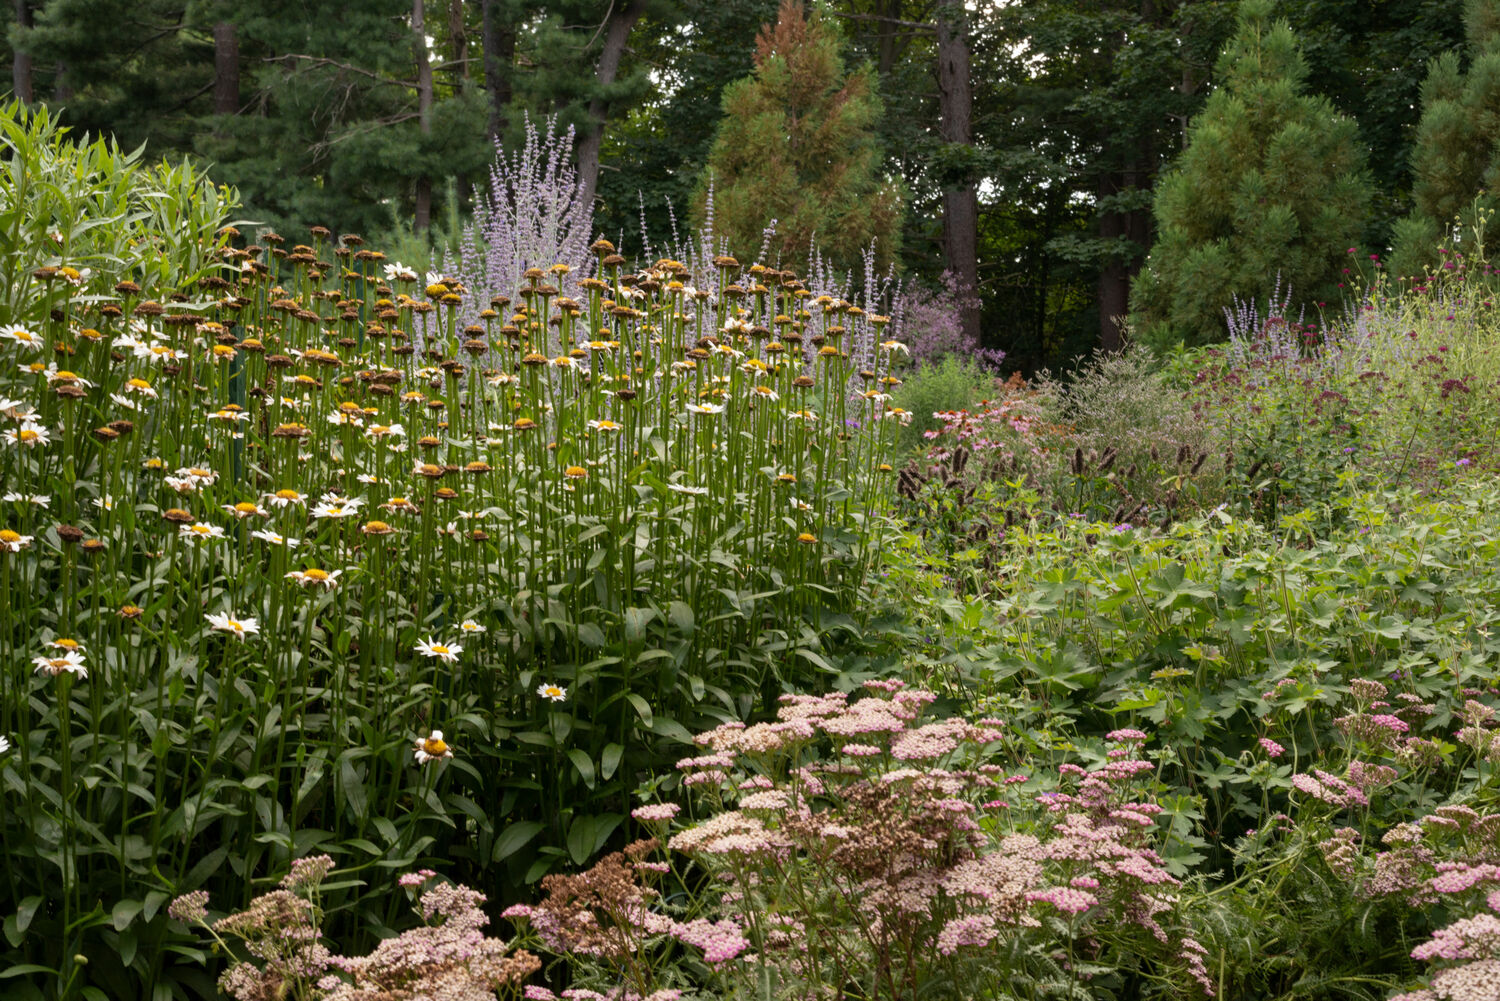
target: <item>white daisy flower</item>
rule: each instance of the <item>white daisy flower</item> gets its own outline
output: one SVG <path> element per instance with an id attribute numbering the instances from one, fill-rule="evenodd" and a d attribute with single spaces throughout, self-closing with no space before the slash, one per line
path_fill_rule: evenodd
<path id="1" fill-rule="evenodd" d="M 293 580 L 305 587 L 321 587 L 325 590 L 332 590 L 337 586 L 342 570 L 325 571 L 317 568 L 310 568 L 304 571 L 293 571 L 286 574 L 286 579 Z"/>
<path id="2" fill-rule="evenodd" d="M 356 515 L 363 501 L 359 499 L 351 499 L 338 497 L 326 496 L 312 509 L 311 516 L 316 519 L 350 517 Z"/>
<path id="3" fill-rule="evenodd" d="M 242 640 L 249 635 L 257 634 L 259 630 L 257 620 L 253 618 L 237 619 L 230 613 L 215 614 L 210 613 L 206 617 L 212 629 L 229 633 Z"/>
<path id="4" fill-rule="evenodd" d="M 464 648 L 456 643 L 440 643 L 430 637 L 417 643 L 414 650 L 423 656 L 442 660 L 451 663 L 457 662 L 458 656 Z"/>
<path id="5" fill-rule="evenodd" d="M 561 702 L 566 700 L 567 694 L 567 688 L 554 684 L 543 683 L 537 687 L 537 694 L 541 697 L 554 702 Z"/>
<path id="6" fill-rule="evenodd" d="M 226 513 L 240 519 L 255 517 L 268 517 L 268 512 L 255 503 L 246 501 L 233 504 L 220 505 Z"/>
<path id="7" fill-rule="evenodd" d="M 472 619 L 466 619 L 461 623 L 460 628 L 461 632 L 468 634 L 482 634 L 487 632 L 487 627 Z"/>
<path id="8" fill-rule="evenodd" d="M 4 340 L 16 345 L 25 350 L 35 351 L 44 346 L 44 340 L 38 335 L 33 333 L 18 325 L 11 325 L 0 328 L 0 340 Z"/>
<path id="9" fill-rule="evenodd" d="M 196 523 L 181 526 L 180 537 L 193 541 L 204 542 L 225 537 L 225 532 L 222 527 L 205 523 Z"/>
<path id="10" fill-rule="evenodd" d="M 0 549 L 14 553 L 19 552 L 29 547 L 33 541 L 34 536 L 20 534 L 10 529 L 0 530 Z"/>
<path id="11" fill-rule="evenodd" d="M 49 505 L 51 499 L 49 495 L 31 494 L 25 494 L 14 492 L 7 492 L 3 497 L 4 502 L 23 503 L 46 509 Z"/>
<path id="12" fill-rule="evenodd" d="M 417 280 L 417 274 L 415 270 L 398 261 L 384 265 L 384 273 L 387 282 L 413 282 Z"/>
<path id="13" fill-rule="evenodd" d="M 3 434 L 4 439 L 8 444 L 19 447 L 32 448 L 48 445 L 50 438 L 50 431 L 44 426 L 28 420 L 23 422 L 19 429 L 6 430 Z"/>
<path id="14" fill-rule="evenodd" d="M 414 743 L 414 758 L 419 765 L 435 759 L 452 758 L 453 754 L 451 749 L 443 739 L 443 732 L 439 730 L 433 730 L 427 738 L 418 738 Z"/>
<path id="15" fill-rule="evenodd" d="M 72 673 L 81 679 L 88 677 L 83 654 L 77 650 L 69 650 L 56 657 L 51 657 L 44 655 L 35 657 L 32 662 L 36 667 L 38 672 L 45 672 L 54 677 L 65 671 Z"/>
<path id="16" fill-rule="evenodd" d="M 269 504 L 279 508 L 286 508 L 292 505 L 302 505 L 306 503 L 306 495 L 292 489 L 284 489 L 262 495 L 262 500 Z"/>
<path id="17" fill-rule="evenodd" d="M 218 478 L 218 472 L 199 467 L 185 467 L 176 470 L 176 477 L 186 478 L 203 485 L 212 485 Z"/>

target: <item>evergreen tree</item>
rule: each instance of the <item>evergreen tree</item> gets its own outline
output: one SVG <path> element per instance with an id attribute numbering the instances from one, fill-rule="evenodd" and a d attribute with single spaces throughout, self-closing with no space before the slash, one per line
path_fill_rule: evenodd
<path id="1" fill-rule="evenodd" d="M 1337 114 L 1327 100 L 1303 93 L 1307 70 L 1294 35 L 1285 22 L 1271 22 L 1271 0 L 1243 0 L 1235 33 L 1215 69 L 1220 84 L 1189 128 L 1188 144 L 1175 171 L 1158 183 L 1154 211 L 1160 237 L 1133 289 L 1132 302 L 1136 329 L 1154 343 L 1215 341 L 1225 334 L 1224 312 L 1234 297 L 1266 298 L 1279 281 L 1295 295 L 1294 305 L 1336 299 L 1347 248 L 1361 235 L 1372 193 L 1355 122 Z"/>
<path id="2" fill-rule="evenodd" d="M 707 192 L 712 184 L 715 235 L 727 238 L 731 251 L 748 256 L 759 251 L 766 227 L 777 221 L 770 257 L 792 268 L 805 268 L 813 241 L 827 262 L 841 269 L 858 268 L 862 253 L 873 244 L 879 266 L 892 261 L 899 249 L 903 199 L 899 187 L 887 177 L 874 131 L 882 112 L 871 67 L 845 74 L 838 32 L 815 13 L 807 18 L 797 0 L 783 0 L 775 27 L 763 29 L 757 39 L 754 74 L 727 87 L 723 101 L 724 115 L 700 185 L 695 211 L 700 222 L 707 214 Z"/>
<path id="3" fill-rule="evenodd" d="M 444 190 L 443 179 L 457 175 L 478 176 L 493 156 L 486 129 L 488 106 L 482 86 L 456 73 L 460 60 L 443 58 L 448 31 L 436 2 L 425 34 L 435 36 L 429 59 L 431 104 L 424 102 L 412 0 L 371 0 L 354 6 L 328 0 L 225 0 L 225 17 L 237 23 L 243 58 L 244 113 L 196 136 L 195 151 L 215 163 L 214 176 L 240 188 L 248 216 L 298 236 L 313 224 L 371 235 L 412 214 L 425 180 L 434 198 Z"/>
<path id="4" fill-rule="evenodd" d="M 1433 60 L 1422 89 L 1422 110 L 1413 157 L 1412 213 L 1396 225 L 1393 236 L 1393 272 L 1412 277 L 1437 261 L 1439 244 L 1451 243 L 1455 228 L 1466 237 L 1478 221 L 1477 214 L 1500 208 L 1500 200 L 1492 192 L 1500 191 L 1500 3 L 1495 0 L 1470 0 L 1466 10 L 1468 71 L 1463 70 L 1459 51 L 1450 51 Z"/>

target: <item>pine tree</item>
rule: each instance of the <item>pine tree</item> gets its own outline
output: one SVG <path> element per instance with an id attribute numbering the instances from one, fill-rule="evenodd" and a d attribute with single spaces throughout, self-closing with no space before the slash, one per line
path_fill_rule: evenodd
<path id="1" fill-rule="evenodd" d="M 1500 191 L 1500 3 L 1495 0 L 1470 0 L 1466 10 L 1468 72 L 1462 68 L 1460 54 L 1453 50 L 1432 61 L 1422 91 L 1422 110 L 1413 157 L 1412 213 L 1396 224 L 1393 236 L 1392 272 L 1411 277 L 1438 261 L 1438 249 L 1456 230 L 1467 236 L 1478 220 L 1477 214 L 1500 208 L 1500 199 L 1490 192 Z"/>
<path id="2" fill-rule="evenodd" d="M 776 222 L 770 257 L 792 268 L 805 267 L 813 241 L 825 260 L 839 269 L 856 268 L 863 252 L 873 244 L 879 266 L 891 261 L 899 249 L 903 194 L 886 175 L 874 130 L 882 111 L 869 66 L 846 74 L 837 31 L 815 13 L 806 18 L 798 0 L 783 0 L 775 27 L 763 28 L 757 39 L 754 74 L 727 87 L 723 101 L 724 115 L 699 188 L 695 212 L 700 223 L 706 215 L 707 192 L 712 184 L 715 235 L 727 238 L 731 251 L 748 256 L 759 251 L 766 228 Z"/>
<path id="3" fill-rule="evenodd" d="M 1285 22 L 1271 22 L 1271 0 L 1245 0 L 1240 9 L 1236 33 L 1221 55 L 1215 74 L 1220 84 L 1189 127 L 1188 144 L 1175 171 L 1159 182 L 1154 208 L 1159 238 L 1132 292 L 1135 329 L 1153 343 L 1200 343 L 1224 337 L 1224 309 L 1234 297 L 1264 299 L 1279 281 L 1292 290 L 1294 306 L 1338 298 L 1338 283 L 1349 248 L 1363 230 L 1372 191 L 1355 123 L 1337 114 L 1327 100 L 1304 93 L 1307 69 L 1295 37 Z"/>

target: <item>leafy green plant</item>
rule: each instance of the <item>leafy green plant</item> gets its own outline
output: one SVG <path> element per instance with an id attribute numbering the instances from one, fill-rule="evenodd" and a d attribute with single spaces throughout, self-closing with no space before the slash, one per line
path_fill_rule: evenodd
<path id="1" fill-rule="evenodd" d="M 171 897 L 204 888 L 228 904 L 248 901 L 259 878 L 316 849 L 364 879 L 442 857 L 470 884 L 500 900 L 563 864 L 582 864 L 625 835 L 637 786 L 674 784 L 668 765 L 693 729 L 746 715 L 790 685 L 833 680 L 838 649 L 861 635 L 866 578 L 882 546 L 889 449 L 902 416 L 881 397 L 847 392 L 863 363 L 889 379 L 889 352 L 856 363 L 884 322 L 873 307 L 809 293 L 789 273 L 737 287 L 734 261 L 660 262 L 635 274 L 601 241 L 572 298 L 557 287 L 567 268 L 529 269 L 518 287 L 483 303 L 457 280 L 427 281 L 351 236 L 314 230 L 306 244 L 229 245 L 221 209 L 188 169 L 156 171 L 137 211 L 128 197 L 87 228 L 93 272 L 66 255 L 36 275 L 8 257 L 18 309 L 0 337 L 0 480 L 6 489 L 0 523 L 0 734 L 15 742 L 1 757 L 8 989 L 26 997 L 189 989 L 168 967 L 177 935 L 162 909 Z M 90 156 L 91 183 L 131 192 L 135 167 L 99 146 L 72 152 L 34 118 L 38 157 Z M 356 945 L 391 928 L 397 913 L 331 893 L 328 929 Z M 14 200 L 11 227 L 57 226 L 35 201 Z M 85 254 L 85 245 L 66 235 L 58 252 Z M 70 191 L 57 202 L 84 219 Z"/>
<path id="2" fill-rule="evenodd" d="M 902 382 L 892 395 L 896 404 L 913 415 L 911 423 L 903 427 L 897 442 L 897 453 L 909 453 L 923 447 L 927 440 L 943 427 L 943 420 L 934 415 L 939 412 L 978 409 L 980 404 L 997 395 L 995 373 L 970 359 L 949 355 L 934 363 L 925 363 L 902 375 Z"/>

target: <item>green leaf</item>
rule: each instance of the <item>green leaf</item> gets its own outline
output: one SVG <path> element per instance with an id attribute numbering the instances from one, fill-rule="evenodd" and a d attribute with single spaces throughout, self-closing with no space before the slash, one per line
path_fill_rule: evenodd
<path id="1" fill-rule="evenodd" d="M 491 861 L 500 862 L 514 854 L 531 842 L 543 829 L 543 824 L 533 821 L 521 821 L 508 826 L 496 840 L 491 855 Z"/>
<path id="2" fill-rule="evenodd" d="M 355 749 L 351 748 L 339 757 L 339 788 L 337 792 L 340 799 L 346 803 L 351 817 L 357 820 L 362 820 L 368 815 L 368 798 L 363 779 L 356 769 L 352 753 Z"/>
<path id="3" fill-rule="evenodd" d="M 656 717 L 648 728 L 655 734 L 673 739 L 686 744 L 694 743 L 693 735 L 680 723 L 668 717 Z"/>
<path id="4" fill-rule="evenodd" d="M 624 618 L 625 628 L 625 637 L 628 644 L 635 645 L 644 642 L 647 629 L 657 615 L 656 609 L 651 608 L 631 607 L 626 609 Z"/>
<path id="5" fill-rule="evenodd" d="M 692 635 L 695 630 L 695 617 L 692 607 L 680 600 L 673 600 L 670 604 L 668 616 L 671 623 L 679 630 L 686 635 Z"/>
<path id="6" fill-rule="evenodd" d="M 37 973 L 57 975 L 57 971 L 51 968 L 35 964 L 17 964 L 0 971 L 0 979 L 7 979 Z"/>
<path id="7" fill-rule="evenodd" d="M 590 789 L 595 788 L 595 768 L 592 760 L 587 753 L 578 748 L 570 748 L 567 754 L 585 783 Z"/>
<path id="8" fill-rule="evenodd" d="M 32 922 L 44 898 L 40 895 L 33 895 L 22 900 L 15 914 L 18 933 L 24 933 Z"/>
<path id="9" fill-rule="evenodd" d="M 144 903 L 140 900 L 123 900 L 116 903 L 112 909 L 111 920 L 116 931 L 124 931 L 143 909 Z"/>
<path id="10" fill-rule="evenodd" d="M 608 743 L 601 754 L 600 767 L 601 777 L 606 780 L 611 778 L 619 766 L 624 750 L 623 746 L 617 743 Z"/>
<path id="11" fill-rule="evenodd" d="M 580 642 L 592 648 L 603 648 L 606 644 L 606 639 L 603 632 L 597 624 L 590 622 L 585 622 L 578 625 L 578 637 Z"/>
<path id="12" fill-rule="evenodd" d="M 567 851 L 576 865 L 583 865 L 589 857 L 594 838 L 594 817 L 590 815 L 580 815 L 574 819 L 567 836 Z"/>
<path id="13" fill-rule="evenodd" d="M 651 707 L 643 697 L 634 693 L 630 693 L 625 697 L 635 709 L 642 723 L 646 728 L 651 729 L 653 725 L 653 713 Z"/>

